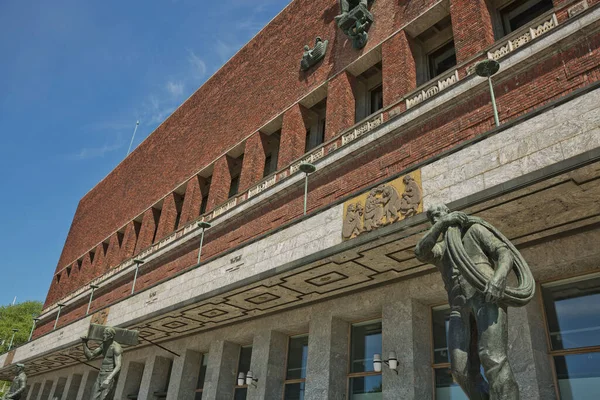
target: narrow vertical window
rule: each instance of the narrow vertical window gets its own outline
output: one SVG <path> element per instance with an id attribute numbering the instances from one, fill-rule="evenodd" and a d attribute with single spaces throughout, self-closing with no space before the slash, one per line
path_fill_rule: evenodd
<path id="1" fill-rule="evenodd" d="M 236 381 L 236 385 L 234 389 L 234 400 L 244 400 L 246 399 L 248 387 L 245 383 L 245 377 L 250 368 L 251 359 L 252 355 L 252 346 L 245 346 L 240 348 L 240 352 L 236 377 L 239 379 L 243 377 L 244 381 L 242 385 L 237 385 L 237 379 Z"/>
<path id="2" fill-rule="evenodd" d="M 290 337 L 288 344 L 288 352 L 286 374 L 284 385 L 284 400 L 304 400 L 305 387 L 306 371 L 308 348 L 308 335 L 298 336 Z"/>
<path id="3" fill-rule="evenodd" d="M 208 354 L 209 353 L 204 353 L 206 354 L 202 354 L 201 359 L 200 368 L 197 383 L 197 387 L 195 396 L 194 400 L 201 400 L 203 391 L 206 373 L 207 368 Z"/>
<path id="4" fill-rule="evenodd" d="M 373 358 L 374 354 L 381 354 L 382 350 L 382 324 L 380 320 L 361 323 L 352 325 L 351 332 L 350 364 L 349 385 L 349 400 L 378 400 L 382 399 L 382 379 L 381 372 L 375 372 L 373 362 Z"/>

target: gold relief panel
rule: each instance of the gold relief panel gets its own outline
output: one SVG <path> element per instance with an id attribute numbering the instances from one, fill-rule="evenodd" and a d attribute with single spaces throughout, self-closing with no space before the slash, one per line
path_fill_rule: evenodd
<path id="1" fill-rule="evenodd" d="M 423 211 L 421 171 L 417 170 L 391 181 L 380 185 L 344 203 L 344 217 L 342 233 L 343 240 L 351 239 L 363 233 L 371 231 L 383 226 L 400 221 Z"/>

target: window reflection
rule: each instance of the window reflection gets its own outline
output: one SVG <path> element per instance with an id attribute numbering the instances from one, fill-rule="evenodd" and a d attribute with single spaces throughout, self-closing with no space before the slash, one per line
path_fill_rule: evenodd
<path id="1" fill-rule="evenodd" d="M 350 376 L 349 383 L 349 400 L 377 400 L 382 399 L 382 382 L 381 373 L 374 373 L 373 358 L 374 354 L 382 354 L 382 325 L 381 321 L 371 321 L 352 325 L 351 332 Z"/>
<path id="2" fill-rule="evenodd" d="M 563 356 L 555 356 L 555 363 L 557 378 L 561 400 L 596 400 L 600 398 L 600 353 L 591 353 L 587 354 L 578 354 Z"/>

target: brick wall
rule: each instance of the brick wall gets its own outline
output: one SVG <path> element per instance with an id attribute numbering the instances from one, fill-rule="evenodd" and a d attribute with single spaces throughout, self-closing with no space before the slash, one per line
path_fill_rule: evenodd
<path id="1" fill-rule="evenodd" d="M 309 212 L 405 169 L 492 128 L 493 118 L 488 92 L 484 91 L 459 98 L 443 110 L 389 135 L 385 145 L 372 146 L 371 150 L 341 163 L 316 176 L 310 181 L 308 206 Z M 496 82 L 497 99 L 501 121 L 506 122 L 535 108 L 600 79 L 600 34 L 595 33 L 564 49 L 557 49 L 536 64 L 531 64 Z M 203 257 L 212 257 L 230 248 L 245 242 L 301 215 L 303 203 L 303 187 L 297 186 L 282 197 L 274 200 L 262 207 L 256 207 L 206 235 Z M 197 251 L 195 244 L 188 249 L 162 260 L 160 265 L 146 270 L 138 282 L 137 288 L 141 289 L 168 277 L 195 264 Z M 107 305 L 127 295 L 131 287 L 131 282 L 123 282 L 94 302 L 94 307 Z M 37 336 L 48 330 L 49 322 L 35 330 Z M 68 313 L 61 317 L 61 326 L 74 317 Z"/>

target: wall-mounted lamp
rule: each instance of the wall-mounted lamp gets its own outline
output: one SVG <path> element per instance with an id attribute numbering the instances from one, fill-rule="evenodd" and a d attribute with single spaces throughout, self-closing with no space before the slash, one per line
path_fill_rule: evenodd
<path id="1" fill-rule="evenodd" d="M 388 364 L 389 369 L 392 370 L 398 374 L 398 360 L 395 352 L 391 351 L 387 360 L 382 360 L 381 354 L 375 353 L 373 357 L 373 367 L 375 372 L 382 372 L 382 363 Z"/>
<path id="2" fill-rule="evenodd" d="M 31 341 L 34 330 L 37 324 L 40 320 L 40 318 L 34 317 L 33 318 L 33 322 L 32 326 L 28 340 L 29 341 Z"/>
<path id="3" fill-rule="evenodd" d="M 253 383 L 255 382 L 258 382 L 258 379 L 254 377 L 252 371 L 248 371 L 245 379 L 246 385 L 250 386 L 251 385 L 256 387 L 257 386 Z"/>
<path id="4" fill-rule="evenodd" d="M 90 284 L 91 291 L 89 300 L 86 312 L 86 315 L 90 314 L 89 313 L 92 302 L 95 289 L 98 289 L 99 287 L 98 285 Z"/>
<path id="5" fill-rule="evenodd" d="M 497 127 L 500 125 L 498 113 L 494 91 L 491 77 L 499 71 L 500 65 L 496 60 L 486 59 L 476 64 L 475 71 L 478 76 L 488 78 L 489 85 L 492 104 L 494 115 L 495 124 Z"/>
<path id="6" fill-rule="evenodd" d="M 304 204 L 304 215 L 306 215 L 307 209 L 307 202 L 308 182 L 308 178 L 309 174 L 314 173 L 316 170 L 316 166 L 310 163 L 306 163 L 304 162 L 299 164 L 299 170 L 305 173 L 305 183 Z"/>
<path id="7" fill-rule="evenodd" d="M 135 287 L 138 274 L 140 265 L 144 264 L 146 262 L 140 259 L 134 259 L 133 262 L 135 265 L 134 281 L 133 279 L 131 294 L 133 294 L 135 290 Z"/>
<path id="8" fill-rule="evenodd" d="M 56 329 L 57 325 L 61 312 L 62 308 L 66 305 L 62 303 L 58 303 L 57 306 L 58 306 L 58 310 L 53 329 L 54 330 Z"/>
<path id="9" fill-rule="evenodd" d="M 238 386 L 242 386 L 245 385 L 245 376 L 244 372 L 239 372 L 237 380 L 237 384 Z"/>
<path id="10" fill-rule="evenodd" d="M 14 340 L 15 335 L 18 331 L 18 329 L 13 328 L 12 330 L 13 332 L 10 343 L 8 347 L 8 350 L 9 352 L 12 347 Z"/>
<path id="11" fill-rule="evenodd" d="M 211 227 L 213 225 L 206 221 L 201 221 L 199 222 L 198 223 L 198 227 L 201 228 L 201 233 L 200 244 L 198 254 L 197 263 L 199 264 L 200 263 L 202 250 L 204 236 L 205 230 Z"/>

